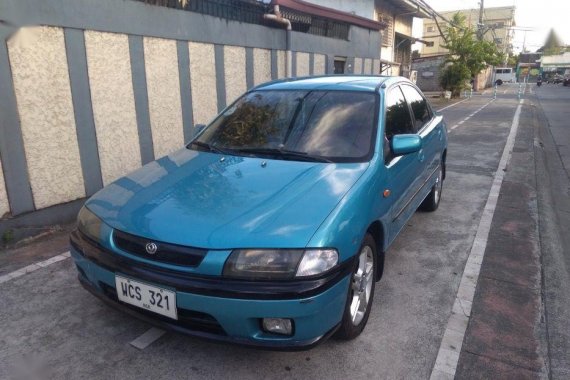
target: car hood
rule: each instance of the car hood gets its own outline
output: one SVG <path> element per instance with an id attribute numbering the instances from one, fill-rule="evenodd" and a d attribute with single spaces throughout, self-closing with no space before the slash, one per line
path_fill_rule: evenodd
<path id="1" fill-rule="evenodd" d="M 369 163 L 345 163 L 339 164 L 275 160 L 238 156 L 225 156 L 213 153 L 183 149 L 149 164 L 107 186 L 92 197 L 87 203 L 87 207 L 113 228 L 150 239 L 209 249 L 225 249 L 255 247 L 293 248 L 305 247 L 319 226 L 368 167 Z"/>

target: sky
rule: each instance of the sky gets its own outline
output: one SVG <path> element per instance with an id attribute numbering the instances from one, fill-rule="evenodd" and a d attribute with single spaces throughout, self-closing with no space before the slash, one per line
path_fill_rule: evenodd
<path id="1" fill-rule="evenodd" d="M 516 27 L 532 28 L 532 30 L 526 32 L 526 39 L 525 43 L 527 51 L 535 51 L 542 46 L 546 38 L 548 31 L 553 27 L 561 40 L 566 44 L 570 44 L 570 0 L 565 0 L 484 0 L 484 7 L 510 6 L 514 5 L 516 7 L 515 14 Z M 425 0 L 429 5 L 437 11 L 444 11 L 475 8 L 479 8 L 479 0 Z M 525 31 L 516 31 L 513 43 L 514 51 L 519 53 L 522 49 Z M 414 36 L 419 38 L 422 34 L 422 23 L 421 19 L 414 19 Z"/>

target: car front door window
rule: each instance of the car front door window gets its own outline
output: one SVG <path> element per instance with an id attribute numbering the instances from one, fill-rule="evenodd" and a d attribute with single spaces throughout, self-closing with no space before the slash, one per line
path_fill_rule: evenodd
<path id="1" fill-rule="evenodd" d="M 391 153 L 390 143 L 394 135 L 415 133 L 416 131 L 412 122 L 408 106 L 400 87 L 393 87 L 388 93 L 386 99 L 386 112 L 385 125 L 384 148 L 384 155 L 385 163 L 388 164 L 395 156 Z"/>
<path id="2" fill-rule="evenodd" d="M 402 86 L 403 93 L 411 108 L 415 126 L 416 131 L 420 130 L 430 121 L 432 116 L 427 102 L 425 98 L 414 88 L 408 85 Z"/>

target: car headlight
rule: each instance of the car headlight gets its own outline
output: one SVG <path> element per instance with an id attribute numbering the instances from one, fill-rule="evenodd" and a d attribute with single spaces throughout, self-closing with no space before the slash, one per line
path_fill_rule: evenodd
<path id="1" fill-rule="evenodd" d="M 78 215 L 78 230 L 84 234 L 89 238 L 95 241 L 100 241 L 102 221 L 97 216 L 84 206 L 81 209 Z"/>
<path id="2" fill-rule="evenodd" d="M 327 271 L 335 266 L 338 262 L 338 254 L 336 250 L 332 249 L 310 249 L 306 250 L 294 249 L 246 249 L 242 250 L 234 250 L 226 262 L 223 272 L 223 276 L 230 277 L 248 279 L 291 279 L 297 277 L 306 277 L 320 274 Z"/>

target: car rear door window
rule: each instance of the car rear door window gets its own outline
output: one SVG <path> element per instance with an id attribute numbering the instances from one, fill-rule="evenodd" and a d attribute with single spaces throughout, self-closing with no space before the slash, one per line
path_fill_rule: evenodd
<path id="1" fill-rule="evenodd" d="M 394 135 L 415 133 L 415 129 L 410 114 L 409 109 L 404 96 L 399 86 L 391 89 L 387 94 L 385 102 L 386 109 L 385 126 L 384 157 L 386 163 L 388 163 L 393 157 L 390 146 L 390 141 Z"/>
<path id="2" fill-rule="evenodd" d="M 432 116 L 427 102 L 425 98 L 414 88 L 408 85 L 405 85 L 401 87 L 407 101 L 410 106 L 412 111 L 412 115 L 414 119 L 414 124 L 416 131 L 420 130 L 430 121 Z"/>

